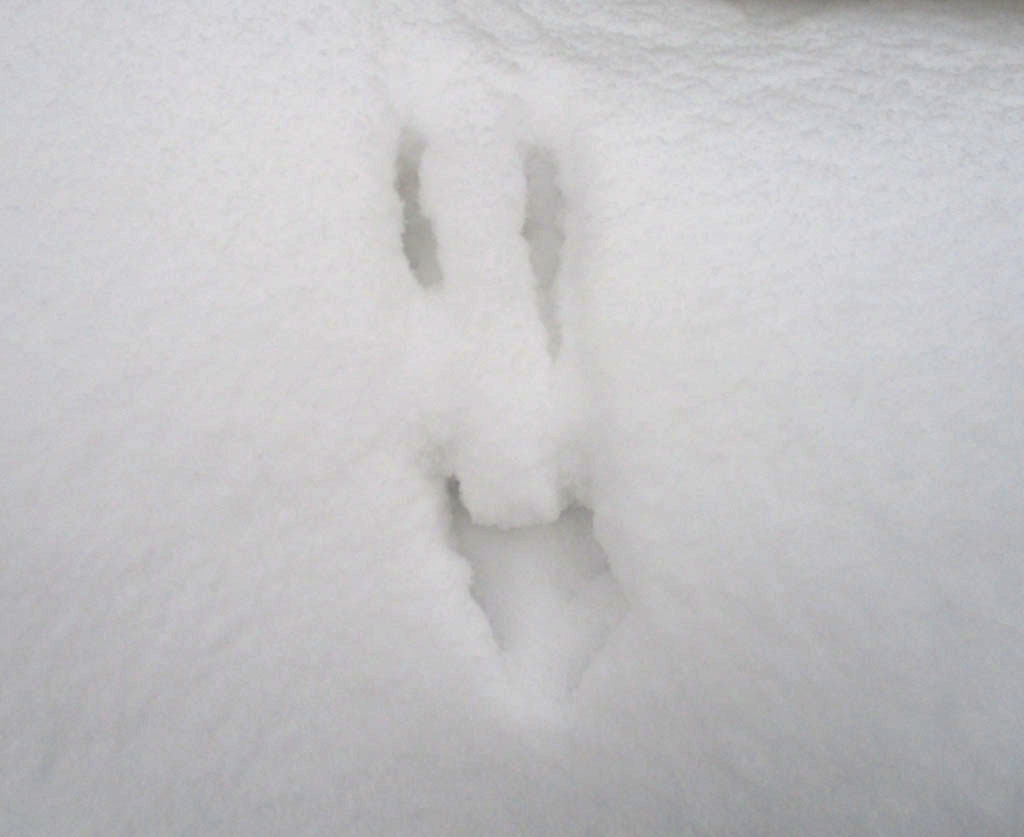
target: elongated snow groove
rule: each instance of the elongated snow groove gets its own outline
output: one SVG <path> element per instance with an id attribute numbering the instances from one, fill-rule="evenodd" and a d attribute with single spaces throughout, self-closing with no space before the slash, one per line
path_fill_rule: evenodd
<path id="1" fill-rule="evenodd" d="M 563 246 L 565 238 L 564 229 L 565 202 L 560 186 L 557 160 L 549 149 L 535 145 L 528 148 L 523 159 L 523 164 L 527 193 L 525 218 L 521 232 L 529 246 L 531 266 L 536 279 L 536 292 L 539 317 L 546 330 L 548 351 L 552 358 L 557 356 L 561 347 L 562 337 L 556 294 L 556 281 L 561 267 Z"/>
<path id="2" fill-rule="evenodd" d="M 431 221 L 423 214 L 420 199 L 420 166 L 426 142 L 414 131 L 406 129 L 401 135 L 396 163 L 395 189 L 402 203 L 403 211 L 402 249 L 413 275 L 422 287 L 427 288 L 439 285 L 443 278 L 437 254 L 437 240 Z"/>

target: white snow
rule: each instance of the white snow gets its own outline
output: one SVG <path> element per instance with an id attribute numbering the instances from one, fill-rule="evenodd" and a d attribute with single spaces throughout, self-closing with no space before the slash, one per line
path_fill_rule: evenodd
<path id="1" fill-rule="evenodd" d="M 0 386 L 0 834 L 322 833 L 361 834 L 1010 834 L 1024 821 L 1024 235 L 1024 10 L 1007 2 L 702 0 L 685 3 L 428 1 L 421 2 L 140 4 L 48 1 L 0 9 Z"/>
<path id="2" fill-rule="evenodd" d="M 471 592 L 487 617 L 517 689 L 534 692 L 556 701 L 573 691 L 624 615 L 627 601 L 609 569 L 607 556 L 592 532 L 592 513 L 581 507 L 568 508 L 555 522 L 503 530 L 474 524 L 455 492 L 451 496 L 453 535 L 457 551 L 469 560 L 472 572 Z"/>

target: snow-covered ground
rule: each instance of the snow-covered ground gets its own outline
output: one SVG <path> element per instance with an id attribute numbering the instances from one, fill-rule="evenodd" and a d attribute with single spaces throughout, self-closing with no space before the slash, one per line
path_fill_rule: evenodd
<path id="1" fill-rule="evenodd" d="M 1024 7 L 1007 2 L 708 0 L 677 2 L 134 2 L 5 3 L 0 23 L 0 834 L 1013 834 L 1024 817 Z"/>

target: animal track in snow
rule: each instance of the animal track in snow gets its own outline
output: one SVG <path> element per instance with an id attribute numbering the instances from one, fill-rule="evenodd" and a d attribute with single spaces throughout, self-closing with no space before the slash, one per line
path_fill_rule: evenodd
<path id="1" fill-rule="evenodd" d="M 425 143 L 417 133 L 406 130 L 398 146 L 395 187 L 403 206 L 403 252 L 419 284 L 427 290 L 446 281 L 445 292 L 433 298 L 438 305 L 452 307 L 451 329 L 457 333 L 468 319 L 473 339 L 458 341 L 447 374 L 459 378 L 466 363 L 458 409 L 452 410 L 450 430 L 441 430 L 442 470 L 448 473 L 451 545 L 470 563 L 473 578 L 470 592 L 488 620 L 508 672 L 529 692 L 556 699 L 572 693 L 626 612 L 626 598 L 593 531 L 593 513 L 573 504 L 552 522 L 513 526 L 552 518 L 558 513 L 567 485 L 586 484 L 585 474 L 560 472 L 558 464 L 576 460 L 558 446 L 569 444 L 567 416 L 575 402 L 578 372 L 561 353 L 564 336 L 558 294 L 567 209 L 555 153 L 540 144 L 526 145 L 519 156 L 499 147 L 463 145 L 424 157 Z M 439 232 L 423 214 L 420 194 L 421 162 L 431 187 L 430 201 Z M 523 217 L 516 217 L 509 195 L 523 198 Z M 473 155 L 464 168 L 459 152 Z M 476 225 L 463 237 L 461 231 L 466 223 Z M 476 185 L 486 191 L 468 193 Z"/>
<path id="2" fill-rule="evenodd" d="M 539 317 L 545 328 L 549 355 L 553 358 L 559 354 L 562 337 L 558 314 L 555 282 L 561 266 L 564 239 L 564 198 L 560 187 L 557 160 L 551 151 L 535 144 L 527 149 L 523 158 L 523 167 L 527 190 L 526 213 L 521 233 L 529 245 L 530 261 L 536 280 L 536 293 Z"/>
<path id="3" fill-rule="evenodd" d="M 420 169 L 425 143 L 421 136 L 407 128 L 400 137 L 394 185 L 402 204 L 403 212 L 402 249 L 412 272 L 421 286 L 427 288 L 439 285 L 443 277 L 437 255 L 437 241 L 431 220 L 423 215 L 420 199 Z"/>
<path id="4" fill-rule="evenodd" d="M 471 593 L 487 617 L 495 639 L 513 675 L 539 691 L 557 695 L 571 694 L 626 612 L 626 598 L 609 568 L 607 556 L 593 533 L 592 511 L 580 506 L 569 507 L 554 523 L 508 529 L 474 524 L 462 503 L 454 479 L 449 486 L 453 535 L 457 551 L 469 561 L 473 576 Z"/>

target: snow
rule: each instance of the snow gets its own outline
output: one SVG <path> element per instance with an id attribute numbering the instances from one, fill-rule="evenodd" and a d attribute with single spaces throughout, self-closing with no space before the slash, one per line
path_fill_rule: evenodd
<path id="1" fill-rule="evenodd" d="M 449 2 L 160 5 L 50 1 L 0 10 L 0 279 L 0 672 L 0 832 L 13 834 L 298 833 L 393 834 L 1012 833 L 1024 816 L 1024 421 L 1024 238 L 1024 15 L 1013 2 L 697 0 L 686 4 Z"/>
<path id="2" fill-rule="evenodd" d="M 577 689 L 582 677 L 623 617 L 627 602 L 608 566 L 608 558 L 593 534 L 592 513 L 581 507 L 568 508 L 555 522 L 507 529 L 476 525 L 454 491 L 451 501 L 455 549 L 469 560 L 472 572 L 471 593 L 489 619 L 494 638 L 509 669 L 516 675 L 517 689 L 536 691 L 555 701 Z"/>

